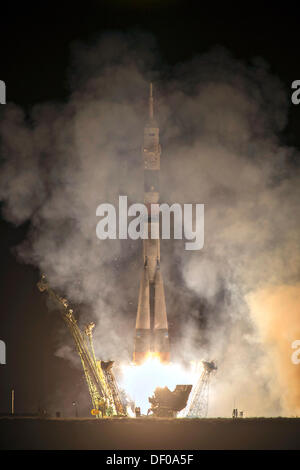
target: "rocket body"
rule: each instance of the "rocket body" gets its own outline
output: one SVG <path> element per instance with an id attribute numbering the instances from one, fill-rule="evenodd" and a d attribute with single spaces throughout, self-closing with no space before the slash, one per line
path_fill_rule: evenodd
<path id="1" fill-rule="evenodd" d="M 169 346 L 168 327 L 163 280 L 160 267 L 159 213 L 155 214 L 153 210 L 151 212 L 151 204 L 158 204 L 159 200 L 159 183 L 160 161 L 161 149 L 159 141 L 159 129 L 154 117 L 153 106 L 152 83 L 150 86 L 149 109 L 149 119 L 144 129 L 143 149 L 142 150 L 144 165 L 144 202 L 148 209 L 148 219 L 147 224 L 148 238 L 143 240 L 143 259 L 144 263 L 140 286 L 138 307 L 136 321 L 136 330 L 133 359 L 135 363 L 140 364 L 145 360 L 148 354 L 152 352 L 159 356 L 161 362 L 169 362 L 170 356 Z M 157 234 L 157 238 L 153 238 L 153 233 Z"/>

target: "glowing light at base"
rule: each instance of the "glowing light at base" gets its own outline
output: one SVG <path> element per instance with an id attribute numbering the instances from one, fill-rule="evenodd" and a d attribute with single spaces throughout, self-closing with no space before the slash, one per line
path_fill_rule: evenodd
<path id="1" fill-rule="evenodd" d="M 198 379 L 201 372 L 199 367 L 203 367 L 201 363 L 192 363 L 189 368 L 185 368 L 181 364 L 173 363 L 168 364 L 160 362 L 159 356 L 150 353 L 144 363 L 140 365 L 131 364 L 122 366 L 122 377 L 120 385 L 134 402 L 136 406 L 141 408 L 141 413 L 146 415 L 150 405 L 148 398 L 152 396 L 156 387 L 163 387 L 167 386 L 172 392 L 177 385 L 182 384 L 189 384 L 194 385 Z"/>

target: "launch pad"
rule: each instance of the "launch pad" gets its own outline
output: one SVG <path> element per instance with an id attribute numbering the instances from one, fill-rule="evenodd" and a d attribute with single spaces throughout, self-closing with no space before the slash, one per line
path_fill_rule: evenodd
<path id="1" fill-rule="evenodd" d="M 172 392 L 166 387 L 163 388 L 161 387 L 156 388 L 152 397 L 149 397 L 149 401 L 151 404 L 151 408 L 148 410 L 153 412 L 155 417 L 166 417 L 175 418 L 180 411 L 186 407 L 188 401 L 189 395 L 192 389 L 192 385 L 177 385 L 174 391 Z"/>
<path id="2" fill-rule="evenodd" d="M 161 148 L 159 140 L 159 128 L 154 116 L 154 104 L 152 82 L 149 97 L 149 117 L 144 129 L 143 147 L 142 152 L 144 167 L 144 201 L 147 212 L 143 229 L 148 234 L 143 240 L 143 264 L 140 284 L 134 343 L 133 362 L 136 366 L 143 366 L 152 355 L 160 364 L 170 364 L 170 349 L 166 305 L 163 280 L 160 268 L 160 246 L 159 191 L 159 181 Z M 105 362 L 96 358 L 92 333 L 95 325 L 92 321 L 81 331 L 73 312 L 67 300 L 54 292 L 44 274 L 37 286 L 41 292 L 46 291 L 59 305 L 63 319 L 72 335 L 81 361 L 92 404 L 91 414 L 96 417 L 101 418 L 112 416 L 128 416 L 131 397 L 121 393 L 112 369 L 114 361 Z M 202 361 L 202 372 L 194 388 L 192 384 L 175 384 L 173 392 L 163 384 L 151 389 L 152 396 L 147 396 L 151 406 L 147 412 L 156 417 L 174 417 L 188 405 L 188 417 L 203 417 L 207 415 L 208 383 L 210 372 L 216 369 L 215 364 Z M 188 401 L 192 387 L 194 392 L 192 402 Z M 140 410 L 139 403 L 136 403 L 136 410 Z M 156 374 L 155 367 L 151 375 Z M 157 206 L 157 212 L 152 209 Z"/>

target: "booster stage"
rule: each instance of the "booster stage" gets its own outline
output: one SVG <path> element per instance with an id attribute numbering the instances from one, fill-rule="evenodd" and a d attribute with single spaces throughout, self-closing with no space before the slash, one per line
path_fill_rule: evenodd
<path id="1" fill-rule="evenodd" d="M 149 353 L 153 353 L 158 356 L 161 362 L 169 362 L 170 356 L 168 325 L 163 281 L 160 269 L 159 212 L 155 213 L 152 207 L 152 216 L 151 213 L 151 204 L 158 204 L 159 200 L 159 179 L 161 147 L 159 141 L 159 128 L 154 116 L 154 105 L 152 83 L 150 85 L 149 108 L 149 119 L 144 129 L 143 151 L 144 169 L 144 202 L 148 210 L 147 230 L 148 238 L 143 240 L 143 259 L 144 265 L 140 285 L 138 306 L 136 320 L 136 326 L 133 359 L 134 363 L 141 364 L 145 360 Z M 157 238 L 152 238 L 154 233 Z"/>

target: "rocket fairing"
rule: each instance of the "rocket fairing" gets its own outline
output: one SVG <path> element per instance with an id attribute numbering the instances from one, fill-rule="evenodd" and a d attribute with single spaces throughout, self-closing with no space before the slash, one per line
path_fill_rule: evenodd
<path id="1" fill-rule="evenodd" d="M 144 129 L 143 151 L 144 169 L 144 202 L 148 209 L 148 238 L 143 240 L 143 252 L 144 266 L 140 284 L 138 307 L 136 321 L 136 328 L 133 361 L 137 364 L 142 363 L 150 352 L 157 354 L 162 362 L 169 362 L 170 358 L 170 354 L 167 316 L 163 281 L 160 268 L 159 214 L 151 213 L 151 204 L 158 204 L 159 200 L 159 178 L 161 149 L 159 141 L 159 128 L 154 116 L 154 104 L 151 82 L 150 86 L 149 107 L 149 119 Z M 157 238 L 150 238 L 154 233 L 157 233 Z"/>

